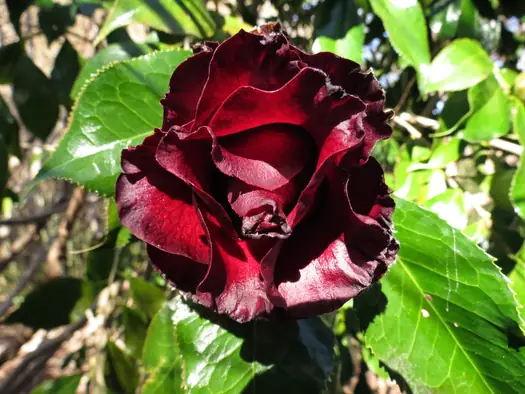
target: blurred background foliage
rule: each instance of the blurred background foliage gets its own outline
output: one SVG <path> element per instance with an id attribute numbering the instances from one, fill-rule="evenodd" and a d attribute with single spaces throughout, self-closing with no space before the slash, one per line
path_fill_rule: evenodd
<path id="1" fill-rule="evenodd" d="M 457 387 L 430 383 L 429 371 L 453 370 L 453 357 L 444 365 L 412 361 L 409 367 L 383 350 L 377 324 L 387 324 L 375 316 L 385 311 L 385 291 L 390 305 L 396 305 L 391 282 L 373 288 L 337 312 L 317 320 L 275 325 L 263 322 L 241 325 L 211 316 L 184 303 L 146 261 L 143 245 L 120 226 L 113 201 L 59 178 L 69 178 L 102 193 L 111 189 L 115 174 L 96 179 L 84 169 L 59 167 L 76 156 L 57 147 L 65 133 L 71 112 L 86 105 L 88 84 L 101 70 L 146 54 L 190 47 L 204 40 L 221 41 L 242 29 L 278 19 L 297 46 L 310 52 L 330 51 L 361 64 L 363 70 L 372 69 L 386 92 L 386 107 L 395 110 L 393 137 L 377 145 L 373 154 L 385 168 L 387 182 L 398 197 L 433 211 L 450 226 L 423 215 L 420 224 L 430 228 L 412 241 L 429 251 L 440 243 L 471 262 L 492 265 L 490 258 L 476 255 L 478 249 L 465 243 L 464 250 L 456 250 L 456 229 L 497 259 L 496 263 L 511 280 L 518 306 L 525 304 L 525 15 L 525 2 L 510 0 L 336 0 L 315 1 L 85 0 L 0 0 L 0 203 L 0 393 L 76 393 L 325 392 L 329 393 L 466 392 Z M 485 360 L 471 362 L 487 392 L 520 392 L 523 387 L 523 357 L 503 367 L 516 372 L 513 383 L 498 391 Z M 418 344 L 416 351 L 431 355 L 450 338 L 473 354 L 479 352 L 473 341 L 435 330 L 436 336 Z M 517 350 L 524 343 L 519 329 L 501 339 Z M 417 229 L 419 215 L 403 214 L 400 224 Z M 482 302 L 471 288 L 459 295 L 471 305 Z M 433 240 L 433 228 L 450 228 L 453 236 Z M 415 305 L 417 333 L 420 315 L 426 318 L 427 310 Z M 392 349 L 410 339 L 400 337 L 387 344 Z M 439 264 L 439 255 L 425 255 L 428 264 Z M 447 264 L 444 283 L 448 280 L 447 313 L 451 275 Z M 74 136 L 77 127 L 73 121 L 68 135 Z M 497 299 L 498 286 L 493 285 L 491 297 Z M 411 238 L 400 228 L 400 239 Z M 405 318 L 400 312 L 389 320 Z M 406 330 L 414 326 L 407 317 Z"/>

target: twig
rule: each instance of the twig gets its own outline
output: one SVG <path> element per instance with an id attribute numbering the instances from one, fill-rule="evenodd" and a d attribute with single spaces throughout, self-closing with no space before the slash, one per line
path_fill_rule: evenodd
<path id="1" fill-rule="evenodd" d="M 418 130 L 413 126 L 401 117 L 399 116 L 394 116 L 393 121 L 398 125 L 404 128 L 410 135 L 413 139 L 421 139 L 423 136 L 419 130 Z"/>
<path id="2" fill-rule="evenodd" d="M 77 187 L 73 192 L 71 199 L 70 199 L 64 216 L 60 222 L 57 235 L 48 252 L 46 262 L 46 272 L 49 277 L 57 277 L 63 275 L 63 268 L 61 262 L 66 254 L 65 252 L 66 242 L 75 220 L 80 210 L 85 194 L 84 190 L 80 187 Z"/>
<path id="3" fill-rule="evenodd" d="M 23 232 L 21 237 L 14 241 L 10 248 L 11 250 L 8 256 L 0 260 L 0 274 L 8 267 L 9 263 L 18 257 L 26 248 L 30 244 L 34 237 L 38 232 L 41 226 L 36 226 L 32 225 L 27 231 Z"/>
<path id="4" fill-rule="evenodd" d="M 414 115 L 404 112 L 394 118 L 394 122 L 397 118 L 407 124 L 413 123 L 428 128 L 435 130 L 438 130 L 440 126 L 439 122 L 433 119 L 421 116 Z M 520 145 L 506 140 L 500 139 L 493 139 L 488 142 L 488 145 L 492 147 L 515 155 L 521 157 L 523 154 L 524 148 Z M 397 122 L 400 126 L 405 127 L 405 126 Z"/>
<path id="5" fill-rule="evenodd" d="M 394 113 L 397 113 L 401 109 L 408 98 L 410 92 L 417 78 L 416 76 L 413 76 L 409 82 L 408 82 L 398 103 L 393 109 Z"/>
<path id="6" fill-rule="evenodd" d="M 17 226 L 30 224 L 35 223 L 40 223 L 46 220 L 51 216 L 55 214 L 63 212 L 68 206 L 66 199 L 58 203 L 53 207 L 47 211 L 33 216 L 15 218 L 0 220 L 0 225 L 11 226 Z"/>
<path id="7" fill-rule="evenodd" d="M 42 254 L 35 258 L 30 265 L 26 270 L 23 275 L 18 282 L 14 290 L 2 304 L 0 304 L 0 317 L 4 315 L 10 308 L 15 297 L 20 294 L 20 293 L 29 281 L 35 276 L 43 262 L 45 261 Z"/>

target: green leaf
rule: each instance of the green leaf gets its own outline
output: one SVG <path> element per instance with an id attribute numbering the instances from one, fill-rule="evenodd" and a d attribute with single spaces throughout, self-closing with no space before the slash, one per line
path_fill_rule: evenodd
<path id="1" fill-rule="evenodd" d="M 389 1 L 391 0 L 370 0 L 373 10 L 381 19 L 392 45 L 398 54 L 406 59 L 410 65 L 414 66 L 418 71 L 422 65 L 428 65 L 430 62 L 430 55 L 426 23 L 422 8 L 417 0 Z"/>
<path id="2" fill-rule="evenodd" d="M 39 286 L 26 296 L 21 306 L 6 319 L 6 323 L 21 323 L 26 325 L 35 329 L 43 328 L 48 329 L 67 324 L 70 322 L 69 316 L 77 301 L 82 295 L 82 280 L 70 277 L 65 277 L 51 280 Z"/>
<path id="3" fill-rule="evenodd" d="M 132 145 L 140 144 L 146 136 L 151 135 L 155 127 L 160 127 L 162 120 L 162 109 L 159 103 L 160 99 L 168 89 L 169 79 L 173 71 L 191 52 L 185 51 L 168 51 L 149 55 L 112 65 L 100 72 L 95 79 L 88 84 L 79 97 L 72 114 L 68 130 L 55 152 L 44 164 L 33 184 L 41 180 L 52 177 L 66 178 L 104 195 L 113 195 L 115 182 L 120 172 L 120 157 L 122 149 Z"/>
<path id="4" fill-rule="evenodd" d="M 322 36 L 315 39 L 312 49 L 314 53 L 323 52 L 332 52 L 340 56 L 354 61 L 358 63 L 362 63 L 363 57 L 363 49 L 365 37 L 365 28 L 364 23 L 351 28 L 347 33 L 344 38 L 337 40 Z"/>
<path id="5" fill-rule="evenodd" d="M 13 83 L 13 99 L 16 105 L 19 114 L 24 124 L 31 133 L 44 141 L 55 126 L 58 118 L 59 110 L 59 104 L 57 95 L 53 84 L 49 78 L 26 56 L 22 56 L 19 60 Z"/>
<path id="6" fill-rule="evenodd" d="M 447 2 L 444 7 L 442 2 L 434 2 L 436 8 L 429 24 L 432 32 L 437 35 L 438 40 L 442 42 L 453 39 L 456 35 L 458 25 L 461 15 L 461 4 L 462 0 L 453 0 Z"/>
<path id="7" fill-rule="evenodd" d="M 463 191 L 460 189 L 447 189 L 445 192 L 429 200 L 424 202 L 424 206 L 433 212 L 437 214 L 440 218 L 444 220 L 451 226 L 461 230 L 466 229 L 468 222 L 468 215 Z"/>
<path id="8" fill-rule="evenodd" d="M 128 349 L 137 359 L 142 357 L 142 352 L 147 330 L 147 320 L 138 309 L 122 306 L 121 306 L 124 331 L 124 340 Z"/>
<path id="9" fill-rule="evenodd" d="M 516 264 L 510 274 L 509 277 L 512 282 L 511 286 L 516 293 L 516 297 L 520 305 L 519 309 L 522 315 L 525 311 L 525 241 L 514 257 Z"/>
<path id="10" fill-rule="evenodd" d="M 11 113 L 6 103 L 0 95 L 0 194 L 1 196 L 9 178 L 8 163 L 9 153 L 14 153 L 18 150 L 16 145 L 18 142 L 18 125 Z"/>
<path id="11" fill-rule="evenodd" d="M 524 150 L 521 156 L 519 165 L 512 182 L 510 193 L 511 200 L 515 208 L 515 212 L 522 218 L 525 219 L 525 148 Z M 525 107 L 522 101 L 513 98 L 512 103 L 512 122 L 514 131 L 518 136 L 521 146 L 525 147 Z"/>
<path id="12" fill-rule="evenodd" d="M 374 320 L 368 329 L 365 336 L 367 344 L 378 358 L 406 378 L 413 392 L 452 393 L 466 392 L 473 393 L 519 393 L 525 391 L 525 355 L 523 351 L 523 334 L 519 328 L 523 321 L 517 312 L 517 303 L 508 285 L 508 280 L 494 263 L 493 259 L 460 232 L 448 225 L 434 214 L 406 201 L 398 199 L 394 219 L 397 237 L 401 246 L 397 262 L 381 281 L 383 291 L 387 298 L 386 310 Z"/>
<path id="13" fill-rule="evenodd" d="M 200 38 L 210 37 L 213 33 L 215 29 L 215 24 L 202 1 L 198 0 L 115 0 L 114 4 L 108 16 L 95 41 L 95 46 L 99 43 L 113 31 L 121 27 L 129 25 L 131 23 L 141 23 L 158 30 L 177 35 L 191 35 Z"/>
<path id="14" fill-rule="evenodd" d="M 81 67 L 79 55 L 66 38 L 61 49 L 56 58 L 53 70 L 51 74 L 51 79 L 55 85 L 60 102 L 67 107 L 71 107 L 70 93 Z"/>
<path id="15" fill-rule="evenodd" d="M 510 104 L 507 96 L 499 84 L 495 77 L 491 76 L 469 90 L 469 100 L 472 114 L 467 121 L 463 134 L 463 138 L 470 142 L 475 142 L 486 141 L 503 136 L 509 132 L 511 120 L 510 117 Z"/>
<path id="16" fill-rule="evenodd" d="M 357 12 L 359 1 L 335 0 L 327 0 L 322 2 L 316 10 L 314 24 L 314 36 L 317 37 L 323 36 L 335 39 L 343 38 L 351 28 L 362 23 L 362 21 Z"/>
<path id="17" fill-rule="evenodd" d="M 470 116 L 472 112 L 469 105 L 468 96 L 468 90 L 463 90 L 461 91 L 449 93 L 442 112 L 439 119 L 440 127 L 440 131 L 433 134 L 433 137 L 442 137 L 454 133 L 458 128 L 462 127 L 466 120 Z"/>
<path id="18" fill-rule="evenodd" d="M 111 366 L 117 378 L 119 384 L 125 393 L 135 393 L 137 386 L 138 386 L 140 377 L 137 368 L 135 360 L 118 347 L 111 339 L 107 344 L 108 353 Z"/>
<path id="19" fill-rule="evenodd" d="M 239 324 L 225 317 L 212 316 L 202 308 L 195 310 L 182 301 L 179 296 L 160 310 L 150 325 L 144 347 L 143 364 L 150 377 L 143 386 L 142 394 L 179 393 L 225 393 L 232 394 L 245 392 L 254 393 L 285 392 L 318 393 L 331 372 L 333 353 L 333 338 L 329 329 L 318 319 L 303 320 L 298 322 L 276 322 L 258 321 L 245 324 Z"/>
<path id="20" fill-rule="evenodd" d="M 31 394 L 68 394 L 75 393 L 79 385 L 80 381 L 82 375 L 78 374 L 79 375 L 63 376 L 58 378 L 54 380 L 47 380 L 38 385 L 35 389 L 31 391 Z"/>
<path id="21" fill-rule="evenodd" d="M 92 77 L 96 76 L 97 72 L 105 66 L 113 62 L 127 60 L 151 52 L 150 46 L 135 43 L 131 41 L 126 42 L 111 44 L 97 53 L 83 66 L 78 75 L 73 86 L 70 97 L 74 100 L 79 94 L 82 88 Z"/>
<path id="22" fill-rule="evenodd" d="M 164 292 L 155 285 L 142 279 L 131 277 L 130 279 L 129 277 L 131 297 L 138 307 L 140 311 L 144 312 L 151 320 L 154 316 L 162 306 L 166 299 Z"/>
<path id="23" fill-rule="evenodd" d="M 428 93 L 439 91 L 457 91 L 466 89 L 477 84 L 487 78 L 493 69 L 493 63 L 489 56 L 482 47 L 479 42 L 469 39 L 459 39 L 454 41 L 438 53 L 429 67 L 421 70 L 423 77 L 423 92 Z"/>

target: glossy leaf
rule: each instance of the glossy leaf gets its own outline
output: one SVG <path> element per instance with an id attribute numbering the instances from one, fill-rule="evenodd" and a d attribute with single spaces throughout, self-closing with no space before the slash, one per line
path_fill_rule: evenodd
<path id="1" fill-rule="evenodd" d="M 446 221 L 449 225 L 457 229 L 462 230 L 466 228 L 468 223 L 468 213 L 465 204 L 465 199 L 463 191 L 460 189 L 448 189 L 443 193 L 429 200 L 424 202 L 424 206 L 436 214 L 442 219 Z"/>
<path id="2" fill-rule="evenodd" d="M 462 0 L 447 1 L 443 7 L 443 2 L 434 2 L 435 5 L 434 13 L 429 23 L 431 31 L 436 34 L 439 41 L 443 42 L 452 39 L 456 36 L 458 25 L 461 15 L 461 8 Z"/>
<path id="3" fill-rule="evenodd" d="M 53 380 L 47 380 L 38 385 L 30 394 L 68 394 L 75 393 L 80 382 L 81 376 L 79 373 L 79 375 L 63 376 Z"/>
<path id="4" fill-rule="evenodd" d="M 525 220 L 525 149 L 521 156 L 519 165 L 512 182 L 510 193 L 511 200 L 515 208 L 515 212 Z M 512 114 L 512 122 L 514 131 L 518 136 L 521 146 L 525 148 L 525 106 L 522 101 L 513 98 L 512 105 L 513 103 Z"/>
<path id="5" fill-rule="evenodd" d="M 469 98 L 472 114 L 467 121 L 463 134 L 464 139 L 471 142 L 489 141 L 489 140 L 503 136 L 509 132 L 511 120 L 510 117 L 510 104 L 507 96 L 494 77 L 491 77 L 470 89 L 469 94 Z"/>
<path id="6" fill-rule="evenodd" d="M 354 61 L 361 64 L 363 60 L 363 49 L 365 37 L 365 26 L 361 24 L 351 28 L 347 33 L 344 38 L 337 40 L 322 36 L 317 38 L 314 42 L 312 49 L 313 53 L 324 52 L 332 52 L 340 56 Z"/>
<path id="7" fill-rule="evenodd" d="M 525 311 L 525 241 L 514 257 L 516 264 L 510 273 L 509 277 L 512 282 L 512 287 L 516 294 L 516 297 L 520 306 L 519 308 L 522 315 Z"/>
<path id="8" fill-rule="evenodd" d="M 525 391 L 525 374 L 523 369 L 525 354 L 522 347 L 524 338 L 520 328 L 522 320 L 517 311 L 517 303 L 508 285 L 508 279 L 503 275 L 490 257 L 460 232 L 448 225 L 434 214 L 406 201 L 398 199 L 394 219 L 397 237 L 401 246 L 398 260 L 381 282 L 383 291 L 387 298 L 386 310 L 375 319 L 366 332 L 366 343 L 377 357 L 406 378 L 413 392 L 452 393 L 518 393 Z"/>
<path id="9" fill-rule="evenodd" d="M 48 329 L 67 324 L 70 322 L 69 316 L 77 301 L 82 296 L 82 280 L 70 277 L 65 277 L 48 281 L 36 288 L 26 296 L 21 306 L 10 315 L 6 320 L 9 323 L 21 323 L 32 328 L 37 329 L 41 328 Z"/>
<path id="10" fill-rule="evenodd" d="M 169 33 L 179 35 L 187 34 L 200 38 L 210 37 L 213 33 L 215 29 L 215 23 L 200 0 L 115 0 L 114 4 L 108 16 L 95 41 L 95 45 L 99 43 L 113 31 L 121 27 L 129 25 L 131 23 L 142 23 L 155 29 Z"/>
<path id="11" fill-rule="evenodd" d="M 24 124 L 31 133 L 43 140 L 48 136 L 55 126 L 58 118 L 59 110 L 59 101 L 53 84 L 49 78 L 26 56 L 22 56 L 19 60 L 13 83 L 13 99 L 16 105 L 19 114 Z"/>
<path id="12" fill-rule="evenodd" d="M 424 93 L 429 93 L 437 91 L 457 91 L 466 89 L 477 84 L 487 78 L 491 72 L 493 67 L 492 61 L 479 42 L 469 39 L 459 39 L 454 41 L 439 52 L 428 68 L 422 69 L 424 83 L 423 88 Z"/>
<path id="13" fill-rule="evenodd" d="M 67 178 L 90 189 L 105 195 L 113 195 L 116 178 L 120 172 L 120 155 L 123 148 L 141 143 L 145 137 L 153 133 L 154 128 L 161 126 L 162 110 L 159 101 L 168 89 L 168 81 L 173 71 L 190 53 L 185 51 L 162 52 L 115 64 L 101 71 L 94 80 L 87 85 L 78 99 L 70 120 L 69 128 L 54 154 L 46 161 L 35 182 L 51 177 Z"/>
<path id="14" fill-rule="evenodd" d="M 391 0 L 370 0 L 373 10 L 381 19 L 388 35 L 391 43 L 397 53 L 404 57 L 410 65 L 414 66 L 418 71 L 422 65 L 428 65 L 430 62 L 430 55 L 426 23 L 423 11 L 421 6 L 417 0 L 389 1 Z"/>
<path id="15" fill-rule="evenodd" d="M 70 95 L 71 99 L 75 99 L 79 95 L 81 88 L 85 85 L 87 81 L 96 76 L 97 72 L 105 66 L 113 62 L 126 60 L 135 57 L 151 52 L 151 50 L 148 45 L 137 44 L 131 41 L 126 42 L 111 44 L 94 55 L 82 68 L 75 81 Z"/>
<path id="16" fill-rule="evenodd" d="M 62 104 L 68 107 L 71 107 L 70 93 L 81 67 L 79 55 L 67 39 L 65 39 L 61 49 L 56 58 L 53 70 L 51 76 L 51 80 L 54 82 L 59 99 Z"/>
<path id="17" fill-rule="evenodd" d="M 440 131 L 434 134 L 435 137 L 439 137 L 451 134 L 463 126 L 466 120 L 471 114 L 472 112 L 469 105 L 468 96 L 468 89 L 456 92 L 452 92 L 449 94 L 439 119 L 440 127 Z"/>
<path id="18" fill-rule="evenodd" d="M 133 277 L 129 279 L 131 296 L 140 311 L 144 312 L 151 320 L 164 303 L 166 298 L 162 290 L 155 285 L 142 279 Z"/>
<path id="19" fill-rule="evenodd" d="M 314 319 L 283 323 L 262 321 L 240 324 L 223 317 L 200 315 L 206 312 L 199 308 L 198 313 L 177 297 L 158 312 L 150 326 L 144 347 L 143 361 L 146 371 L 150 376 L 143 387 L 143 394 L 178 393 L 226 393 L 231 394 L 247 392 L 252 393 L 285 392 L 318 393 L 332 370 L 332 335 L 320 320 Z"/>

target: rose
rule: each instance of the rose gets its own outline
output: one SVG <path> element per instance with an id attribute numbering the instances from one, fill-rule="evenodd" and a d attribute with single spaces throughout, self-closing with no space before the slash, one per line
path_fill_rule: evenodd
<path id="1" fill-rule="evenodd" d="M 395 259 L 398 246 L 392 234 L 391 217 L 394 207 L 379 163 L 369 155 L 376 142 L 392 135 L 388 121 L 392 114 L 384 112 L 384 95 L 372 73 L 361 73 L 358 64 L 329 53 L 310 55 L 292 46 L 278 25 L 266 25 L 251 33 L 241 31 L 221 44 L 207 43 L 194 49 L 194 54 L 175 70 L 170 82 L 170 90 L 161 102 L 164 108 L 164 124 L 140 145 L 122 152 L 122 173 L 116 185 L 116 198 L 121 222 L 146 243 L 150 261 L 173 285 L 206 306 L 240 321 L 247 321 L 259 316 L 282 315 L 304 317 L 332 311 L 379 279 Z"/>

